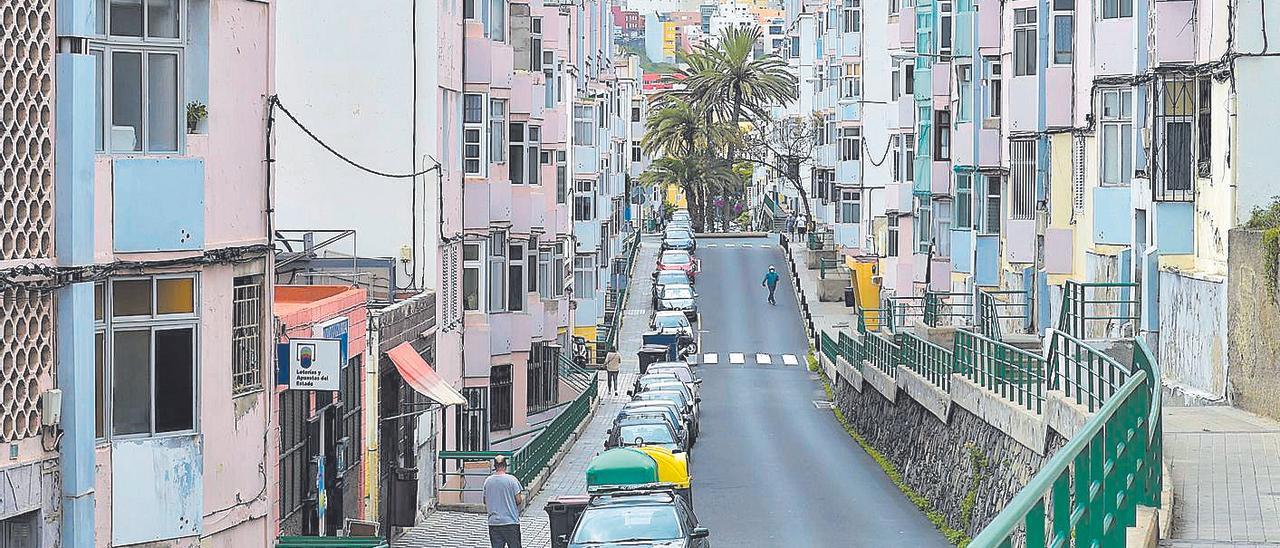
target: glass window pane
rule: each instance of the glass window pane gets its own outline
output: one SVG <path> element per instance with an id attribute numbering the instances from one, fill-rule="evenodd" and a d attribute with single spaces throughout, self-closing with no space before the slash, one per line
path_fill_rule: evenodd
<path id="1" fill-rule="evenodd" d="M 155 330 L 155 377 L 154 392 L 156 433 L 194 430 L 194 328 Z"/>
<path id="2" fill-rule="evenodd" d="M 105 53 L 100 50 L 91 50 L 95 63 L 95 71 L 98 85 L 95 91 L 96 109 L 95 144 L 95 150 L 100 151 L 104 150 L 104 124 L 105 116 L 104 91 L 105 87 L 104 73 Z"/>
<path id="3" fill-rule="evenodd" d="M 1122 124 L 1120 130 L 1120 149 L 1119 153 L 1120 159 L 1120 182 L 1129 183 L 1133 173 L 1132 158 L 1133 143 L 1132 124 Z"/>
<path id="4" fill-rule="evenodd" d="M 152 314 L 152 283 L 150 279 L 143 279 L 139 280 L 120 280 L 112 282 L 112 309 L 113 317 L 136 316 L 148 316 Z"/>
<path id="5" fill-rule="evenodd" d="M 111 0 L 109 18 L 110 34 L 114 36 L 141 37 L 143 28 L 143 19 L 142 2 L 138 0 Z"/>
<path id="6" fill-rule="evenodd" d="M 463 301 L 465 310 L 479 310 L 479 268 L 468 268 L 464 269 L 463 282 Z"/>
<path id="7" fill-rule="evenodd" d="M 102 282 L 94 285 L 94 302 L 95 310 L 94 317 L 95 321 L 101 321 L 105 319 L 105 286 Z"/>
<path id="8" fill-rule="evenodd" d="M 105 400 L 106 394 L 105 355 L 106 351 L 105 344 L 106 333 L 98 331 L 95 336 L 95 438 L 105 438 Z"/>
<path id="9" fill-rule="evenodd" d="M 111 59 L 112 111 L 111 127 L 109 132 L 112 151 L 140 151 L 142 132 L 142 60 L 140 52 L 114 52 Z"/>
<path id="10" fill-rule="evenodd" d="M 156 279 L 156 300 L 157 314 L 189 314 L 194 313 L 194 302 L 195 290 L 193 278 L 173 278 L 169 279 Z"/>
<path id="11" fill-rule="evenodd" d="M 147 10 L 147 33 L 148 37 L 165 38 L 177 38 L 179 30 L 179 9 L 178 0 L 146 0 Z"/>
<path id="12" fill-rule="evenodd" d="M 99 35 L 105 35 L 106 31 L 106 17 L 107 11 L 106 0 L 95 0 L 95 33 Z"/>
<path id="13" fill-rule="evenodd" d="M 112 431 L 115 435 L 149 433 L 151 421 L 151 332 L 147 329 L 133 331 L 118 331 L 113 334 L 114 348 L 112 364 L 113 368 Z"/>
<path id="14" fill-rule="evenodd" d="M 178 142 L 178 60 L 176 55 L 148 53 L 148 118 L 147 149 L 154 151 L 176 151 Z"/>
<path id="15" fill-rule="evenodd" d="M 1119 149 L 1118 126 L 1113 124 L 1103 125 L 1102 142 L 1103 172 L 1103 182 L 1110 183 L 1119 183 Z"/>

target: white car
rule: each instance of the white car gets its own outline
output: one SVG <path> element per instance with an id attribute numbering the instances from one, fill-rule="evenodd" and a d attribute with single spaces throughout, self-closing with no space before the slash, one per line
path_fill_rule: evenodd
<path id="1" fill-rule="evenodd" d="M 694 335 L 691 323 L 685 313 L 679 310 L 672 311 L 659 311 L 655 313 L 651 321 L 651 327 L 663 332 L 667 332 L 674 331 L 690 337 Z"/>

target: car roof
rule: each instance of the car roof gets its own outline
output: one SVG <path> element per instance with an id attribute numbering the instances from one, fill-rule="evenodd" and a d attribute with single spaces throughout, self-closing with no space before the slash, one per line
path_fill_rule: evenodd
<path id="1" fill-rule="evenodd" d="M 626 417 L 617 421 L 619 428 L 629 426 L 635 426 L 658 425 L 665 426 L 674 433 L 675 426 L 670 422 L 666 416 L 654 414 L 650 416 L 644 416 Z"/>
<path id="2" fill-rule="evenodd" d="M 686 362 L 682 361 L 663 361 L 650 364 L 650 368 L 655 367 L 668 367 L 677 366 L 682 368 L 689 369 L 690 365 Z"/>
<path id="3" fill-rule="evenodd" d="M 684 319 L 685 315 L 683 311 L 658 311 L 655 313 L 655 317 L 671 317 L 678 316 Z"/>
<path id="4" fill-rule="evenodd" d="M 674 289 L 687 289 L 692 291 L 692 286 L 688 284 L 663 284 L 663 290 Z"/>

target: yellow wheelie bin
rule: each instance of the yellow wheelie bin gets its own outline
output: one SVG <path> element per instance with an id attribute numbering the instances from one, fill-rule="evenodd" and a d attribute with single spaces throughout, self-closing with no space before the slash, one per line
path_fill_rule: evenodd
<path id="1" fill-rule="evenodd" d="M 634 448 L 645 453 L 657 463 L 658 482 L 674 484 L 677 492 L 685 499 L 691 509 L 693 505 L 691 486 L 691 477 L 688 470 L 687 453 L 675 453 L 665 447 L 645 445 Z"/>

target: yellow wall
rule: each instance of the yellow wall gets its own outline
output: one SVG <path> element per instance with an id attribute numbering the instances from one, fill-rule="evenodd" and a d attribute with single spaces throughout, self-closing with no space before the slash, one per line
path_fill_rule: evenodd
<path id="1" fill-rule="evenodd" d="M 666 187 L 665 199 L 666 203 L 670 204 L 677 208 L 687 208 L 687 201 L 683 191 L 678 185 L 671 184 Z"/>
<path id="2" fill-rule="evenodd" d="M 676 50 L 676 25 L 672 22 L 663 22 L 663 55 L 667 57 L 674 57 Z"/>
<path id="3" fill-rule="evenodd" d="M 846 266 L 851 269 L 856 284 L 858 304 L 864 308 L 878 308 L 880 300 L 880 287 L 872 279 L 878 269 L 876 262 L 857 261 L 850 257 L 845 257 Z"/>

